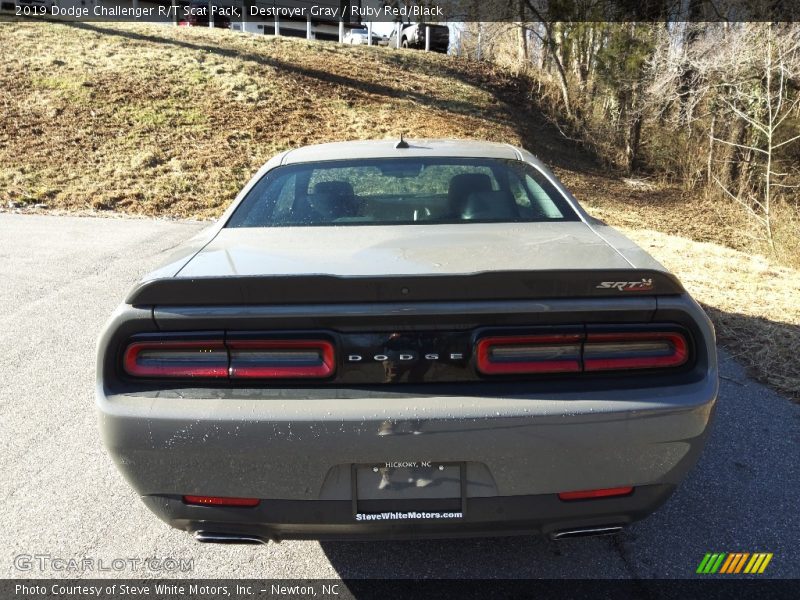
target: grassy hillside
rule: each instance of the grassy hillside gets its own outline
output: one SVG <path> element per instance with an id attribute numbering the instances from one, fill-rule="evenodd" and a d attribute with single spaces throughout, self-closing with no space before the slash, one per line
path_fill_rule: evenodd
<path id="1" fill-rule="evenodd" d="M 229 31 L 147 25 L 41 23 L 37 22 L 0 22 L 0 104 L 0 202 L 77 210 L 111 210 L 137 214 L 206 217 L 217 216 L 257 168 L 278 151 L 310 143 L 348 139 L 412 137 L 466 137 L 508 142 L 526 147 L 556 169 L 584 203 L 610 221 L 686 235 L 702 241 L 720 241 L 745 250 L 738 222 L 730 214 L 718 215 L 702 203 L 687 201 L 680 189 L 642 185 L 599 170 L 580 144 L 569 140 L 536 109 L 536 90 L 531 83 L 482 63 L 429 53 L 349 46 L 285 38 L 245 36 Z"/>
<path id="2" fill-rule="evenodd" d="M 478 86 L 481 77 L 444 56 L 337 45 L 282 38 L 245 36 L 225 31 L 133 25 L 1 23 L 0 42 L 5 51 L 0 66 L 2 161 L 0 187 L 4 200 L 78 209 L 111 209 L 144 214 L 207 217 L 217 216 L 255 170 L 276 152 L 296 146 L 332 140 L 426 135 L 481 138 L 521 143 L 524 136 L 514 112 L 500 97 Z"/>
<path id="3" fill-rule="evenodd" d="M 713 316 L 723 342 L 749 364 L 757 375 L 787 393 L 800 397 L 800 365 L 794 356 L 800 340 L 800 273 L 748 252 L 751 246 L 736 215 L 686 196 L 680 189 L 631 180 L 601 170 L 578 142 L 569 140 L 536 109 L 537 95 L 530 82 L 486 65 L 441 55 L 238 34 L 226 31 L 144 25 L 11 22 L 0 22 L 0 208 L 45 206 L 49 209 L 200 218 L 217 217 L 258 167 L 276 152 L 305 144 L 346 139 L 413 137 L 470 137 L 523 145 L 551 165 L 591 212 L 615 225 L 621 225 L 691 285 L 691 290 Z"/>

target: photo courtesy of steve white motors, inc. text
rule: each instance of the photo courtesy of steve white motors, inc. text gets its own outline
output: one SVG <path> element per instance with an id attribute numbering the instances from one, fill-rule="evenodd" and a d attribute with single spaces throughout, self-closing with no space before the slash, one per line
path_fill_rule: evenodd
<path id="1" fill-rule="evenodd" d="M 14 586 L 15 597 L 35 596 L 116 598 L 123 597 L 169 597 L 183 596 L 192 598 L 203 597 L 215 598 L 224 597 L 239 597 L 267 594 L 271 596 L 298 596 L 302 597 L 321 596 L 339 596 L 345 588 L 337 582 L 317 582 L 295 583 L 288 580 L 278 582 L 260 582 L 256 585 L 241 583 L 230 584 L 198 583 L 154 583 L 138 582 L 134 583 L 82 584 L 63 583 L 30 585 L 21 583 Z"/>

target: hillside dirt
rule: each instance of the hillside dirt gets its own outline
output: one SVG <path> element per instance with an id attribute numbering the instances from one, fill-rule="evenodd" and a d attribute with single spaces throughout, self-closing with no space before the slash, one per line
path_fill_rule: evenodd
<path id="1" fill-rule="evenodd" d="M 254 172 L 273 154 L 296 146 L 335 140 L 410 137 L 474 138 L 511 143 L 527 148 L 550 165 L 593 215 L 625 230 L 680 276 L 716 322 L 720 340 L 761 379 L 790 395 L 800 399 L 800 375 L 795 351 L 800 347 L 800 273 L 751 253 L 740 222 L 730 212 L 688 195 L 678 188 L 634 180 L 606 171 L 580 143 L 566 138 L 538 109 L 535 89 L 525 80 L 490 65 L 438 54 L 240 34 L 229 31 L 153 25 L 0 21 L 0 209 L 57 211 L 207 219 L 218 217 Z"/>

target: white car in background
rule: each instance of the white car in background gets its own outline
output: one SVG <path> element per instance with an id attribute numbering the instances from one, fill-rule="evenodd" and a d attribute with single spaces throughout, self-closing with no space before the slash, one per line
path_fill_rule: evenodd
<path id="1" fill-rule="evenodd" d="M 367 45 L 369 38 L 369 32 L 367 28 L 351 29 L 345 36 L 343 40 L 344 44 L 357 45 Z M 373 34 L 373 44 L 377 46 L 381 37 Z"/>

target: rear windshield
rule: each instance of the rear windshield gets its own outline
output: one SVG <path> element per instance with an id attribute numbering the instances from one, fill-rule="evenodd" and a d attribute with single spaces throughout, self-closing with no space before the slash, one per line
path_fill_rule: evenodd
<path id="1" fill-rule="evenodd" d="M 432 158 L 428 159 L 385 159 L 307 163 L 276 168 L 267 173 L 251 190 L 229 220 L 226 227 L 286 227 L 297 226 L 429 224 L 484 222 L 525 222 L 579 220 L 564 198 L 537 169 L 526 163 L 516 160 Z"/>

